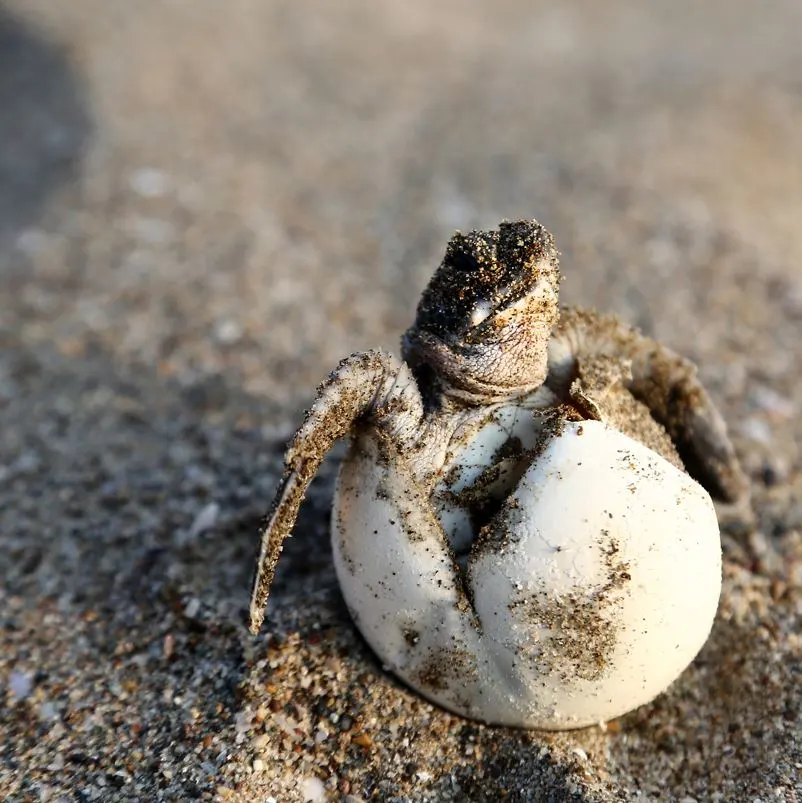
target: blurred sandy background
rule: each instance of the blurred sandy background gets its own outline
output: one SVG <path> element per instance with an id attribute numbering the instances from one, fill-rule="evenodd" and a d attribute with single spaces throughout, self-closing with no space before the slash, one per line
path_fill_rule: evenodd
<path id="1" fill-rule="evenodd" d="M 1 0 L 0 5 L 0 577 L 0 688 L 0 791 L 8 800 L 561 800 L 794 801 L 802 765 L 800 709 L 802 558 L 802 379 L 802 3 L 724 2 L 421 2 L 202 0 Z M 279 469 L 282 448 L 321 377 L 350 351 L 375 346 L 394 348 L 453 228 L 492 227 L 504 218 L 536 217 L 553 231 L 563 254 L 564 300 L 619 313 L 697 361 L 755 481 L 757 532 L 725 532 L 725 598 L 709 647 L 668 695 L 607 729 L 557 736 L 488 730 L 432 709 L 385 676 L 348 621 L 334 581 L 326 533 L 333 464 L 316 484 L 279 576 L 269 636 L 253 642 L 240 624 L 258 528 Z"/>

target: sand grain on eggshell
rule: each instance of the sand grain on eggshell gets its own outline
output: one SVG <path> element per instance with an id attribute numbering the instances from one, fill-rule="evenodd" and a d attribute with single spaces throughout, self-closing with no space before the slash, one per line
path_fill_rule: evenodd
<path id="1" fill-rule="evenodd" d="M 795 801 L 802 786 L 802 381 L 802 239 L 800 217 L 802 6 L 794 0 L 765 5 L 737 1 L 652 3 L 426 3 L 210 3 L 6 0 L 0 11 L 0 702 L 0 798 L 10 801 L 262 800 L 403 801 Z M 753 482 L 757 530 L 727 530 L 722 605 L 708 645 L 669 693 L 606 728 L 552 735 L 482 727 L 442 712 L 397 685 L 358 638 L 336 587 L 327 532 L 336 454 L 316 481 L 279 566 L 262 638 L 248 637 L 243 617 L 259 529 L 281 470 L 283 450 L 316 386 L 344 355 L 363 348 L 396 348 L 452 229 L 495 226 L 502 217 L 536 217 L 555 233 L 562 255 L 562 300 L 617 314 L 694 360 L 723 412 Z"/>

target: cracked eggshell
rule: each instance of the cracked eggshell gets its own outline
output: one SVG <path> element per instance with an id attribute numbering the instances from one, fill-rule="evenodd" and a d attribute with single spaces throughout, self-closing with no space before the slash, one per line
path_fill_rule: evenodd
<path id="1" fill-rule="evenodd" d="M 458 570 L 433 506 L 412 481 L 402 458 L 368 432 L 356 438 L 340 472 L 332 527 L 335 564 L 346 603 L 363 635 L 388 668 L 428 698 L 457 713 L 489 723 L 548 729 L 575 728 L 615 718 L 653 699 L 681 674 L 706 641 L 716 612 L 721 584 L 721 552 L 717 520 L 710 497 L 696 482 L 648 448 L 598 421 L 566 422 L 547 441 L 504 504 L 501 513 L 472 546 L 465 573 Z M 443 468 L 444 474 L 467 455 L 475 465 L 477 452 L 469 445 Z M 490 462 L 500 443 L 486 433 L 480 440 Z M 510 430 L 495 425 L 502 440 Z"/>
<path id="2" fill-rule="evenodd" d="M 474 657 L 481 652 L 480 637 L 441 526 L 430 504 L 412 480 L 402 457 L 368 431 L 356 436 L 339 472 L 332 517 L 332 542 L 335 567 L 346 604 L 357 626 L 385 666 L 423 694 L 452 709 L 457 707 L 449 698 L 461 676 L 475 675 L 470 667 L 453 665 L 451 674 L 434 666 L 449 648 L 454 656 Z M 432 689 L 446 693 L 448 700 L 432 697 Z"/>

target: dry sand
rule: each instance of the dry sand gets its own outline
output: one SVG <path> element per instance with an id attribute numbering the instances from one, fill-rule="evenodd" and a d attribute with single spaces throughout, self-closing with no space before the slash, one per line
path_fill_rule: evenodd
<path id="1" fill-rule="evenodd" d="M 421 2 L 206 0 L 6 0 L 0 8 L 0 402 L 0 797 L 9 801 L 299 800 L 465 801 L 797 801 L 802 780 L 802 378 L 802 4 L 744 2 Z M 332 572 L 326 529 L 336 455 L 314 486 L 280 570 L 264 637 L 252 640 L 242 624 L 258 528 L 279 470 L 282 449 L 319 379 L 347 352 L 373 346 L 394 347 L 451 231 L 536 216 L 555 233 L 563 254 L 564 300 L 617 312 L 694 359 L 728 421 L 754 484 L 757 529 L 725 528 L 725 591 L 713 635 L 698 659 L 665 696 L 607 727 L 553 736 L 477 726 L 433 708 L 385 675 L 347 618 Z"/>

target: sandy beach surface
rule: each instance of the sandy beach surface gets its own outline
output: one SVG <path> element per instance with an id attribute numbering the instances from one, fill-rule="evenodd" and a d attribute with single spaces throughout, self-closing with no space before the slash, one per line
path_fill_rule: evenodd
<path id="1" fill-rule="evenodd" d="M 797 0 L 633 3 L 622 0 L 422 2 L 207 0 L 1 0 L 0 31 L 0 799 L 8 801 L 552 801 L 795 802 L 802 798 L 802 218 L 802 5 Z M 385 673 L 348 618 L 333 572 L 326 527 L 339 451 L 324 465 L 286 549 L 262 636 L 248 636 L 243 618 L 260 523 L 278 476 L 284 447 L 321 377 L 351 351 L 377 346 L 394 350 L 450 233 L 535 216 L 554 232 L 563 255 L 563 300 L 617 313 L 697 361 L 752 479 L 756 527 L 724 523 L 724 592 L 712 636 L 692 667 L 660 699 L 604 727 L 554 735 L 483 727 L 435 709 Z"/>

